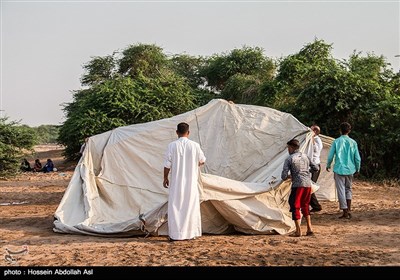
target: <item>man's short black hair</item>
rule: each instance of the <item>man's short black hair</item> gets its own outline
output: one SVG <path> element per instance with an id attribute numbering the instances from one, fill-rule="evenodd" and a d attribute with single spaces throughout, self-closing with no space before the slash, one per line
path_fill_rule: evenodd
<path id="1" fill-rule="evenodd" d="M 180 134 L 184 134 L 189 131 L 189 124 L 185 123 L 186 122 L 182 122 L 178 124 L 177 127 L 177 133 Z"/>
<path id="2" fill-rule="evenodd" d="M 299 143 L 300 142 L 296 139 L 292 139 L 286 143 L 288 144 L 287 145 L 291 147 L 292 147 L 297 150 L 300 146 Z"/>
<path id="3" fill-rule="evenodd" d="M 340 125 L 340 130 L 342 134 L 346 134 L 350 132 L 351 128 L 351 125 L 347 122 L 342 122 Z"/>

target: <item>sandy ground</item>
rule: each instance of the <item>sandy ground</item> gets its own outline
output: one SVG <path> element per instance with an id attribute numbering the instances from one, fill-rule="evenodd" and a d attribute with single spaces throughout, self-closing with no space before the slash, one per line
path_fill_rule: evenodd
<path id="1" fill-rule="evenodd" d="M 28 158 L 32 164 L 37 156 L 42 162 L 51 157 L 59 171 L 52 173 L 24 173 L 10 180 L 0 180 L 0 265 L 3 270 L 10 268 L 43 267 L 138 267 L 289 267 L 400 267 L 400 186 L 385 184 L 373 184 L 356 180 L 353 186 L 353 217 L 349 220 L 338 219 L 340 214 L 337 202 L 321 201 L 324 210 L 312 215 L 315 236 L 291 237 L 287 235 L 246 235 L 242 234 L 224 235 L 204 235 L 196 240 L 170 243 L 166 237 L 154 237 L 108 238 L 83 235 L 62 234 L 53 232 L 53 215 L 63 196 L 73 172 L 74 166 L 65 164 L 61 155 L 62 148 L 55 147 L 38 147 L 37 153 Z M 9 253 L 21 251 L 20 255 Z M 305 221 L 302 229 L 305 233 Z"/>

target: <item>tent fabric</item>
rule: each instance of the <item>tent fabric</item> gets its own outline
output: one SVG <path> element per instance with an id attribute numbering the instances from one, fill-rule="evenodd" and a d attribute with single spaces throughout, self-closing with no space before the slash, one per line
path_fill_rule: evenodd
<path id="1" fill-rule="evenodd" d="M 168 219 L 167 214 L 168 190 L 162 186 L 164 154 L 169 143 L 176 139 L 176 125 L 181 122 L 187 122 L 190 126 L 190 139 L 199 143 L 207 159 L 206 164 L 201 169 L 198 185 L 200 193 L 202 228 L 203 234 L 225 234 L 237 231 L 247 234 L 285 234 L 294 230 L 295 226 L 289 213 L 288 198 L 290 191 L 290 181 L 282 181 L 280 177 L 284 160 L 288 155 L 286 144 L 291 138 L 297 138 L 300 142 L 302 151 L 307 152 L 312 148 L 311 129 L 301 123 L 290 114 L 266 107 L 251 105 L 236 104 L 220 99 L 214 99 L 207 104 L 194 110 L 173 117 L 151 122 L 121 127 L 90 137 L 62 199 L 54 215 L 54 232 L 105 236 L 168 235 Z M 332 176 L 322 168 L 318 182 L 319 188 L 316 194 L 318 199 L 336 201 L 336 193 Z M 332 138 L 320 135 L 324 145 L 321 155 L 321 166 L 325 166 L 327 153 L 332 142 Z"/>

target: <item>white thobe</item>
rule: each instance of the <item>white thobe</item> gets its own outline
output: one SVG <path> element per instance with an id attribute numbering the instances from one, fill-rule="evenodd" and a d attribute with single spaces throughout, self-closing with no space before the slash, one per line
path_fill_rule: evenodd
<path id="1" fill-rule="evenodd" d="M 313 163 L 317 165 L 320 164 L 320 155 L 323 148 L 323 144 L 322 141 L 318 135 L 314 136 L 314 141 L 313 150 L 312 159 Z"/>
<path id="2" fill-rule="evenodd" d="M 203 163 L 206 159 L 202 150 L 199 144 L 185 137 L 181 137 L 169 144 L 165 155 L 164 166 L 170 169 L 168 208 L 168 229 L 169 237 L 175 240 L 179 240 L 190 239 L 201 236 L 202 232 L 198 182 L 199 172 L 199 163 Z"/>

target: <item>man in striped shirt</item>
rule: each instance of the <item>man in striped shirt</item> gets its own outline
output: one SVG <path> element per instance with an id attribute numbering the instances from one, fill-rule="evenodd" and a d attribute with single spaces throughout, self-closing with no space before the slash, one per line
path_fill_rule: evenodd
<path id="1" fill-rule="evenodd" d="M 318 168 L 310 159 L 306 154 L 299 151 L 299 142 L 297 139 L 293 139 L 286 143 L 287 145 L 289 156 L 284 163 L 281 175 L 282 180 L 286 180 L 291 178 L 292 182 L 291 187 L 291 192 L 289 198 L 290 213 L 292 211 L 292 218 L 295 222 L 296 230 L 291 236 L 297 237 L 301 237 L 301 214 L 305 217 L 307 224 L 307 236 L 313 235 L 309 205 L 311 194 L 311 178 L 310 169 L 316 171 Z"/>

